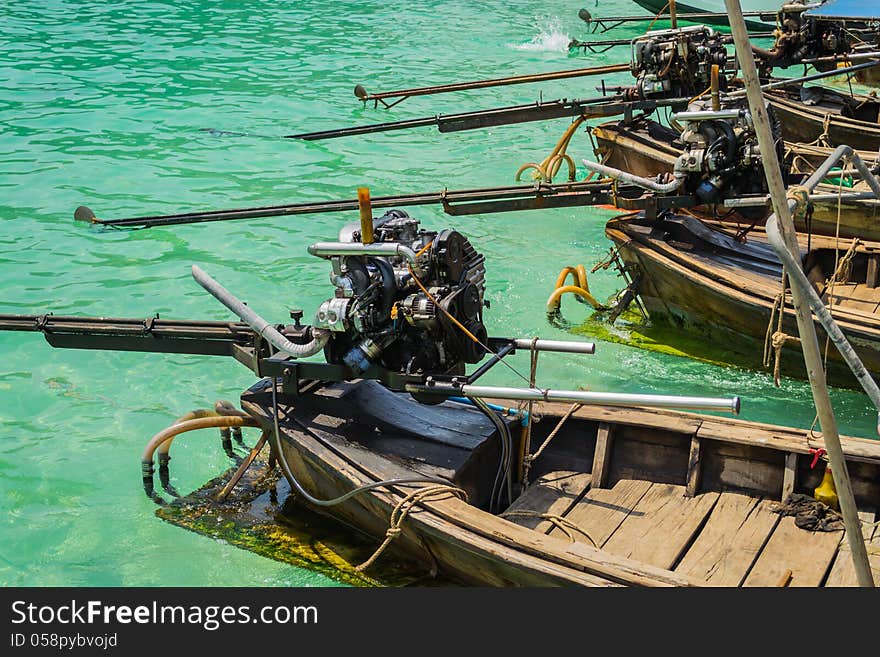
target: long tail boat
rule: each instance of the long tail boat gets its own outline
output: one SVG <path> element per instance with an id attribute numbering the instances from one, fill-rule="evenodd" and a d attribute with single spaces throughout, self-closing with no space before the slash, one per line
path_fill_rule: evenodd
<path id="1" fill-rule="evenodd" d="M 312 324 L 301 323 L 303 311 L 291 311 L 292 324 L 271 324 L 238 299 L 195 265 L 193 278 L 241 320 L 236 322 L 68 317 L 51 315 L 0 315 L 0 330 L 39 332 L 55 347 L 231 356 L 254 372 L 256 380 L 241 396 L 241 410 L 225 406 L 212 413 L 190 413 L 150 439 L 141 455 L 142 485 L 149 498 L 165 506 L 190 504 L 169 471 L 171 441 L 187 430 L 254 426 L 263 434 L 215 499 L 217 504 L 236 504 L 236 485 L 264 446 L 270 445 L 269 467 L 279 466 L 298 502 L 377 541 L 375 553 L 355 568 L 366 573 L 381 559 L 398 559 L 462 584 L 502 586 L 836 586 L 856 583 L 855 569 L 834 504 L 833 477 L 822 458 L 823 441 L 808 431 L 723 418 L 705 411 L 739 413 L 740 398 L 543 389 L 536 362 L 541 352 L 574 359 L 594 352 L 591 342 L 488 337 L 483 321 L 486 260 L 462 234 L 452 230 L 428 231 L 404 211 L 393 210 L 376 219 L 361 194 L 361 223 L 343 226 L 338 241 L 312 243 L 308 253 L 330 261 L 336 294 L 318 306 Z M 875 512 L 880 505 L 880 441 L 844 439 L 846 466 L 868 540 L 875 540 Z M 516 373 L 508 358 L 518 350 L 532 356 L 534 385 L 517 388 L 481 385 L 480 378 L 501 362 Z M 157 226 L 173 221 L 208 219 L 199 214 L 156 218 Z M 154 455 L 158 452 L 160 490 L 154 483 Z M 78 216 L 100 223 L 91 211 L 79 207 Z M 256 215 L 279 214 L 279 209 L 257 208 Z"/>
<path id="2" fill-rule="evenodd" d="M 745 240 L 737 239 L 735 225 L 706 222 L 687 215 L 667 215 L 647 221 L 642 214 L 629 214 L 608 221 L 605 235 L 614 242 L 631 275 L 638 279 L 638 293 L 653 322 L 665 323 L 737 351 L 743 356 L 764 356 L 780 349 L 781 364 L 787 374 L 804 376 L 803 363 L 796 339 L 797 331 L 790 295 L 781 296 L 782 266 L 759 228 L 752 229 Z M 799 234 L 805 271 L 869 371 L 880 374 L 880 243 L 861 239 L 843 240 L 825 236 Z M 853 387 L 857 383 L 847 368 L 837 368 L 839 354 L 832 348 L 828 354 L 829 380 Z M 825 334 L 817 323 L 821 343 Z"/>
<path id="3" fill-rule="evenodd" d="M 854 568 L 840 528 L 822 532 L 797 526 L 795 517 L 779 514 L 782 500 L 794 495 L 811 496 L 823 477 L 823 470 L 811 468 L 821 444 L 805 431 L 703 415 L 648 409 L 541 403 L 534 409 L 543 419 L 531 429 L 532 446 L 548 444 L 530 455 L 529 485 L 501 512 L 491 513 L 486 507 L 500 454 L 500 437 L 494 424 L 474 408 L 453 402 L 427 407 L 369 381 L 332 385 L 295 398 L 277 393 L 273 404 L 270 381 L 260 381 L 242 396 L 242 406 L 267 432 L 279 431 L 277 444 L 293 475 L 314 495 L 333 499 L 378 481 L 432 475 L 449 483 L 422 498 L 416 485 L 378 489 L 321 511 L 388 546 L 378 559 L 405 559 L 462 584 L 489 586 L 836 586 L 855 586 Z M 873 522 L 880 498 L 880 442 L 849 437 L 843 441 L 852 483 L 863 521 Z M 880 536 L 873 525 L 864 525 L 875 576 L 880 575 Z M 515 450 L 522 449 L 519 418 L 499 416 L 517 437 Z"/>
<path id="4" fill-rule="evenodd" d="M 859 150 L 872 151 L 875 155 L 880 147 L 880 100 L 874 95 L 846 94 L 819 86 L 804 86 L 792 88 L 778 88 L 765 91 L 766 98 L 780 120 L 785 141 L 826 145 L 848 144 Z"/>
<path id="5" fill-rule="evenodd" d="M 661 173 L 671 172 L 682 148 L 678 132 L 655 121 L 642 117 L 627 124 L 622 121 L 607 122 L 591 128 L 597 159 L 610 166 L 644 177 L 653 177 Z M 867 240 L 880 240 L 880 203 L 876 199 L 838 200 L 837 193 L 842 190 L 838 184 L 819 184 L 817 191 L 825 195 L 824 199 L 814 201 L 809 226 L 803 217 L 795 219 L 798 230 L 827 235 L 838 235 L 845 238 L 861 237 Z M 794 174 L 809 174 L 822 161 L 827 158 L 832 148 L 786 141 L 785 152 Z M 871 161 L 876 157 L 876 153 L 861 151 L 862 160 Z M 868 190 L 864 183 L 856 183 L 854 190 Z M 716 214 L 710 210 L 699 214 L 711 218 Z M 844 186 L 843 191 L 855 191 Z"/>

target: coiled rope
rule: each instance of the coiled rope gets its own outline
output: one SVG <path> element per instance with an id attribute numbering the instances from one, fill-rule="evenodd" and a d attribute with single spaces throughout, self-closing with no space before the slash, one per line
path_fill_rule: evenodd
<path id="1" fill-rule="evenodd" d="M 420 488 L 408 494 L 399 501 L 392 510 L 388 527 L 384 541 L 366 561 L 355 567 L 356 572 L 362 572 L 370 568 L 392 542 L 402 531 L 402 525 L 414 507 L 421 502 L 431 499 L 438 500 L 450 496 L 458 497 L 467 503 L 469 499 L 465 490 L 455 486 L 440 484 Z"/>
<path id="2" fill-rule="evenodd" d="M 503 517 L 524 517 L 537 518 L 548 521 L 563 532 L 572 543 L 576 542 L 573 532 L 576 532 L 584 536 L 594 547 L 599 548 L 599 546 L 594 539 L 590 536 L 588 532 L 566 518 L 559 515 L 525 510 L 512 510 L 499 514 Z"/>

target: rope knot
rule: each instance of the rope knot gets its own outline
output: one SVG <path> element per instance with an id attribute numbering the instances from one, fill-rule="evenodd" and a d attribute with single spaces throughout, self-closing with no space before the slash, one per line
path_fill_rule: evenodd
<path id="1" fill-rule="evenodd" d="M 386 532 L 386 537 L 392 540 L 398 536 L 403 530 L 399 527 L 389 527 Z"/>
<path id="2" fill-rule="evenodd" d="M 806 210 L 810 203 L 810 193 L 807 187 L 800 185 L 790 186 L 785 197 L 794 201 L 798 204 L 793 213 L 795 215 L 800 215 Z"/>
<path id="3" fill-rule="evenodd" d="M 772 334 L 771 341 L 773 348 L 778 349 L 784 346 L 791 336 L 789 336 L 783 332 L 777 331 Z"/>

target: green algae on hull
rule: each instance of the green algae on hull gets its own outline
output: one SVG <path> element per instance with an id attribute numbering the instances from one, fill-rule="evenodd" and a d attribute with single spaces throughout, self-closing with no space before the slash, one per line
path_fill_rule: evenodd
<path id="1" fill-rule="evenodd" d="M 367 560 L 379 545 L 378 541 L 353 531 L 348 531 L 337 523 L 308 509 L 298 502 L 289 485 L 276 468 L 269 471 L 266 458 L 257 458 L 225 501 L 219 502 L 213 499 L 233 473 L 234 468 L 208 482 L 197 490 L 173 504 L 161 507 L 156 512 L 157 516 L 173 524 L 272 559 L 317 572 L 343 584 L 361 587 L 398 587 L 416 584 L 420 586 L 445 583 L 431 578 L 418 566 L 399 561 L 390 549 L 365 574 L 356 570 L 355 566 Z"/>
<path id="2" fill-rule="evenodd" d="M 622 313 L 615 324 L 609 324 L 602 313 L 595 313 L 585 319 L 580 325 L 567 327 L 572 333 L 632 347 L 644 349 L 669 355 L 688 358 L 712 365 L 756 369 L 765 369 L 761 362 L 759 351 L 734 350 L 722 347 L 715 343 L 709 343 L 701 336 L 685 332 L 673 326 L 654 323 L 646 323 L 638 311 L 630 309 Z M 757 350 L 760 346 L 754 345 Z"/>

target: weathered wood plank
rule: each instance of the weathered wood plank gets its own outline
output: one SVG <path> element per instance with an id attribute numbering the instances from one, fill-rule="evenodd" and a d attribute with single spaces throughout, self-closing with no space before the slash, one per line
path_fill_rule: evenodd
<path id="1" fill-rule="evenodd" d="M 854 587 L 859 586 L 852 560 L 852 553 L 845 533 L 828 577 L 825 583 L 825 587 Z M 871 551 L 872 547 L 880 548 L 880 531 L 874 524 L 864 524 L 862 528 L 863 538 L 868 541 L 869 555 L 869 560 L 874 578 L 875 585 L 880 585 L 880 549 Z M 859 518 L 865 523 L 873 523 L 876 519 L 876 514 L 872 511 L 859 511 Z"/>
<path id="2" fill-rule="evenodd" d="M 592 480 L 594 488 L 605 488 L 607 481 L 613 446 L 613 438 L 610 425 L 604 422 L 599 424 L 593 462 L 592 473 Z"/>
<path id="3" fill-rule="evenodd" d="M 775 587 L 787 569 L 792 571 L 791 587 L 815 587 L 821 584 L 837 552 L 838 545 L 842 536 L 843 531 L 823 532 L 814 532 L 799 528 L 795 524 L 795 518 L 791 516 L 782 517 L 742 585 L 749 587 Z"/>
<path id="4" fill-rule="evenodd" d="M 695 496 L 699 488 L 701 473 L 701 459 L 700 455 L 701 449 L 701 440 L 695 433 L 691 439 L 690 451 L 688 462 L 686 490 L 686 494 L 689 498 Z"/>
<path id="5" fill-rule="evenodd" d="M 705 580 L 709 585 L 726 587 L 739 586 L 781 516 L 771 511 L 771 501 L 736 493 L 722 493 L 712 511 L 706 524 L 675 570 L 699 580 Z"/>
<path id="6" fill-rule="evenodd" d="M 740 491 L 756 497 L 771 497 L 776 499 L 782 489 L 784 470 L 784 453 L 767 450 L 744 444 L 726 444 L 703 437 L 702 454 L 702 484 L 704 490 Z"/>
<path id="7" fill-rule="evenodd" d="M 878 274 L 880 274 L 880 259 L 875 253 L 867 257 L 868 259 L 866 281 L 866 286 L 871 289 L 878 287 Z"/>
<path id="8" fill-rule="evenodd" d="M 719 497 L 719 493 L 711 492 L 692 497 L 685 496 L 685 486 L 655 483 L 611 536 L 603 547 L 607 552 L 664 568 L 671 569 L 687 548 Z"/>
<path id="9" fill-rule="evenodd" d="M 543 475 L 532 483 L 525 491 L 502 515 L 507 519 L 519 525 L 547 534 L 554 526 L 550 521 L 534 516 L 517 515 L 522 512 L 531 513 L 542 513 L 563 516 L 590 485 L 591 477 L 590 473 L 583 473 L 567 471 L 558 471 Z"/>
<path id="10" fill-rule="evenodd" d="M 650 430 L 659 429 L 684 433 L 691 436 L 696 430 L 699 437 L 725 442 L 748 444 L 809 455 L 809 449 L 823 446 L 822 438 L 806 440 L 807 430 L 790 427 L 717 416 L 703 416 L 693 413 L 644 408 L 627 408 L 585 405 L 576 411 L 572 417 L 645 428 Z M 840 436 L 846 456 L 860 460 L 880 459 L 880 440 L 848 436 Z M 568 410 L 569 404 L 542 402 L 536 405 L 536 410 L 546 416 L 561 416 Z M 498 400 L 504 406 L 504 400 Z"/>
<path id="11" fill-rule="evenodd" d="M 699 427 L 697 433 L 701 438 L 733 443 L 737 443 L 765 447 L 782 451 L 809 454 L 810 448 L 823 447 L 824 443 L 821 438 L 806 440 L 807 430 L 798 431 L 789 427 L 782 427 L 714 417 L 707 417 Z M 844 451 L 848 459 L 876 460 L 880 455 L 880 441 L 851 437 L 841 437 Z"/>
<path id="12" fill-rule="evenodd" d="M 792 452 L 786 453 L 783 477 L 783 482 L 780 501 L 784 503 L 793 492 L 796 484 L 797 463 L 798 455 Z"/>
<path id="13" fill-rule="evenodd" d="M 612 489 L 603 489 L 591 488 L 583 498 L 570 509 L 565 518 L 587 532 L 598 548 L 602 546 L 638 503 L 641 498 L 651 487 L 651 482 L 640 480 L 620 480 Z M 549 535 L 565 539 L 565 533 L 555 528 Z"/>

